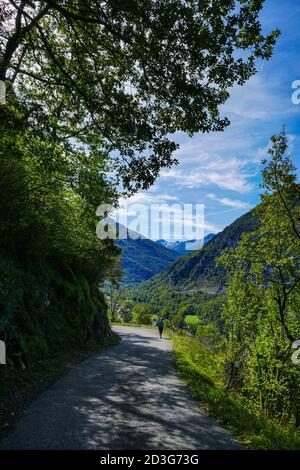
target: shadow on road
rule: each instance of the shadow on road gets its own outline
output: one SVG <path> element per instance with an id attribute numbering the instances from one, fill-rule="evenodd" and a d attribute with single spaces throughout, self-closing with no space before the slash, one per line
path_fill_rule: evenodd
<path id="1" fill-rule="evenodd" d="M 176 375 L 173 364 L 170 341 L 157 339 L 152 330 L 130 329 L 118 331 L 122 338 L 122 343 L 103 353 L 95 355 L 79 365 L 40 396 L 25 412 L 14 433 L 1 443 L 0 448 L 53 449 L 196 449 L 232 449 L 240 447 L 229 434 L 217 425 L 213 419 L 200 410 L 197 404 Z"/>

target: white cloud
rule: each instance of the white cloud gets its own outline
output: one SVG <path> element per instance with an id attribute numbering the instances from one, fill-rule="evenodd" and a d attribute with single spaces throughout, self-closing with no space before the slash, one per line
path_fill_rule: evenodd
<path id="1" fill-rule="evenodd" d="M 244 135 L 241 131 L 241 127 L 239 122 L 234 122 L 222 132 L 219 132 L 207 134 L 197 134 L 191 138 L 187 138 L 181 142 L 179 150 L 177 150 L 175 155 L 178 159 L 181 165 L 186 164 L 193 165 L 208 163 L 219 157 L 231 159 L 234 153 L 239 160 L 250 153 L 257 135 L 253 134 Z"/>
<path id="2" fill-rule="evenodd" d="M 177 187 L 188 188 L 196 188 L 213 185 L 222 189 L 226 189 L 241 193 L 246 193 L 252 190 L 253 186 L 247 180 L 248 174 L 242 170 L 243 166 L 242 162 L 238 162 L 238 165 L 233 165 L 233 161 L 228 163 L 228 168 L 223 160 L 223 162 L 219 160 L 219 165 L 217 163 L 207 166 L 209 167 L 201 166 L 197 167 L 194 171 L 186 171 L 179 169 L 175 169 L 162 172 L 161 177 L 171 179 Z"/>
<path id="3" fill-rule="evenodd" d="M 206 193 L 206 197 L 216 202 L 221 205 L 231 207 L 235 209 L 248 209 L 252 206 L 248 203 L 243 201 L 233 199 L 226 197 L 218 197 L 212 193 L 208 193 L 207 195 Z"/>
<path id="4" fill-rule="evenodd" d="M 259 74 L 252 77 L 243 87 L 236 85 L 230 90 L 230 97 L 228 101 L 223 107 L 223 111 L 227 114 L 233 115 L 241 119 L 249 120 L 270 121 L 278 116 L 288 114 L 294 111 L 292 106 L 288 106 L 284 98 L 277 93 L 273 93 L 276 87 L 274 81 L 267 80 L 265 74 Z"/>
<path id="5" fill-rule="evenodd" d="M 178 197 L 173 195 L 165 194 L 153 194 L 153 192 L 140 192 L 142 193 L 137 193 L 132 196 L 129 198 L 121 198 L 120 201 L 120 205 L 124 204 L 125 202 L 128 204 L 144 204 L 148 205 L 157 203 L 162 204 L 163 204 L 168 201 L 178 201 Z"/>

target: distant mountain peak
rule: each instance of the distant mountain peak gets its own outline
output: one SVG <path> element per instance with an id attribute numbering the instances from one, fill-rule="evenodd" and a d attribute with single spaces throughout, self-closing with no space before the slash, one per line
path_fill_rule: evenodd
<path id="1" fill-rule="evenodd" d="M 200 249 L 210 241 L 216 235 L 212 233 L 210 233 L 203 238 L 205 239 L 199 240 L 194 239 L 190 240 L 182 240 L 176 241 L 172 240 L 168 241 L 163 239 L 157 240 L 157 243 L 167 248 L 175 251 L 181 255 L 184 255 Z"/>

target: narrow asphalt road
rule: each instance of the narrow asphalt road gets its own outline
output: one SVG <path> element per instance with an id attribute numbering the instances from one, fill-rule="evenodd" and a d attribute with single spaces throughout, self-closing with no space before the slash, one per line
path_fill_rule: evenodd
<path id="1" fill-rule="evenodd" d="M 159 340 L 156 331 L 141 328 L 115 327 L 114 329 L 122 338 L 120 344 L 101 353 L 96 354 L 79 364 L 42 394 L 24 411 L 14 431 L 0 443 L 0 449 L 87 449 L 110 450 L 150 449 L 154 450 L 221 449 L 242 449 L 241 445 L 210 416 L 203 412 L 177 376 L 172 361 L 171 342 L 166 339 Z"/>

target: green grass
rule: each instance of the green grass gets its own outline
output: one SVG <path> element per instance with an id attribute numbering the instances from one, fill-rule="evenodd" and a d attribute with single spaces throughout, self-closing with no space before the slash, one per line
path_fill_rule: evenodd
<path id="1" fill-rule="evenodd" d="M 198 316 L 196 315 L 186 315 L 184 319 L 184 321 L 187 326 L 200 324 L 200 320 Z"/>
<path id="2" fill-rule="evenodd" d="M 184 319 L 184 320 L 187 325 L 192 325 L 201 323 L 200 322 L 200 320 L 198 316 L 196 315 L 186 315 Z"/>
<path id="3" fill-rule="evenodd" d="M 65 373 L 72 367 L 94 353 L 102 350 L 107 347 L 117 344 L 121 340 L 114 332 L 110 337 L 100 343 L 93 341 L 88 342 L 76 350 L 65 351 L 38 362 L 36 362 L 29 368 L 22 369 L 5 366 L 1 366 L 0 385 L 0 437 L 6 434 L 22 409 L 31 402 L 34 397 Z"/>
<path id="4" fill-rule="evenodd" d="M 274 422 L 257 415 L 250 409 L 246 400 L 239 396 L 232 396 L 225 389 L 222 380 L 222 357 L 204 347 L 195 337 L 171 335 L 174 346 L 174 357 L 179 374 L 190 390 L 204 408 L 209 412 L 241 442 L 250 449 L 277 449 L 300 450 L 300 433 L 294 429 L 284 428 Z"/>

